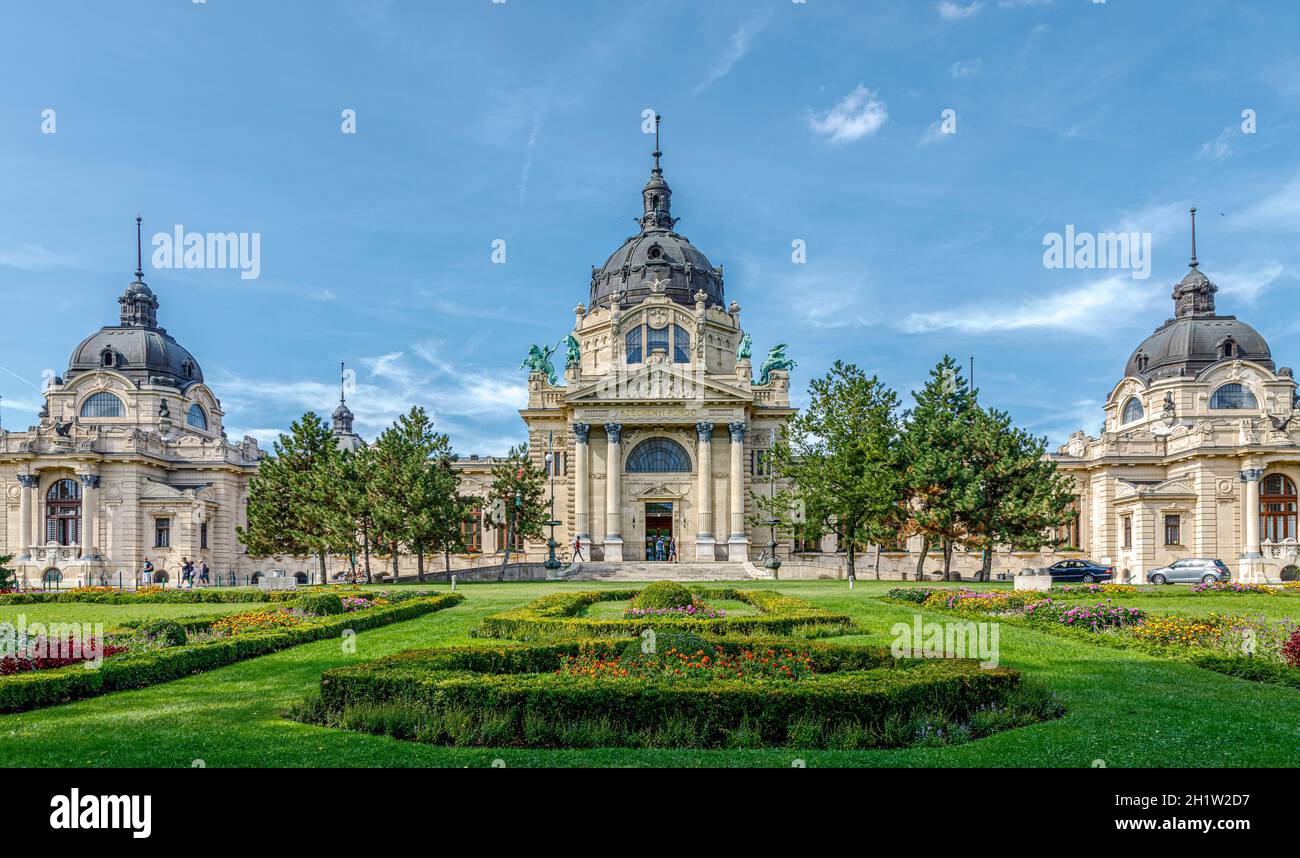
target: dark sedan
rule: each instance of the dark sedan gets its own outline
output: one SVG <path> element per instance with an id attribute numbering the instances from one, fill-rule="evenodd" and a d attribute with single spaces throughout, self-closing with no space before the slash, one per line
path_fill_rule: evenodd
<path id="1" fill-rule="evenodd" d="M 1054 582 L 1077 582 L 1088 583 L 1109 582 L 1113 577 L 1113 568 L 1101 565 L 1085 560 L 1062 560 L 1045 569 Z"/>

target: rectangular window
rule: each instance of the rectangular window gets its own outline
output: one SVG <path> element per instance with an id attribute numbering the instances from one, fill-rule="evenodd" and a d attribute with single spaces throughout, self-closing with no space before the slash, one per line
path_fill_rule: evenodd
<path id="1" fill-rule="evenodd" d="M 200 526 L 200 548 L 205 550 L 208 549 L 208 524 L 204 521 Z"/>
<path id="2" fill-rule="evenodd" d="M 564 476 L 565 472 L 565 451 L 554 451 L 551 465 L 551 475 L 558 477 Z"/>
<path id="3" fill-rule="evenodd" d="M 157 518 L 155 521 L 155 548 L 170 548 L 170 540 L 171 518 Z"/>
<path id="4" fill-rule="evenodd" d="M 638 326 L 627 333 L 625 340 L 626 362 L 630 364 L 642 362 L 642 328 Z"/>
<path id="5" fill-rule="evenodd" d="M 1174 546 L 1182 544 L 1181 535 L 1181 516 L 1177 515 L 1164 515 L 1165 546 Z"/>
<path id="6" fill-rule="evenodd" d="M 466 552 L 471 553 L 480 553 L 482 549 L 482 529 L 480 517 L 476 516 L 462 520 L 460 527 L 461 536 Z"/>
<path id="7" fill-rule="evenodd" d="M 1122 533 L 1122 548 L 1130 550 L 1133 546 L 1133 541 L 1132 516 L 1125 516 L 1121 519 Z"/>
<path id="8" fill-rule="evenodd" d="M 689 363 L 690 359 L 690 336 L 684 327 L 678 325 L 673 325 L 674 354 L 674 362 L 679 363 Z"/>
<path id="9" fill-rule="evenodd" d="M 508 524 L 502 524 L 497 526 L 497 538 L 498 552 L 504 552 L 507 540 Z M 524 540 L 521 534 L 517 531 L 512 534 L 512 544 L 510 548 L 511 552 L 522 552 L 524 549 Z"/>

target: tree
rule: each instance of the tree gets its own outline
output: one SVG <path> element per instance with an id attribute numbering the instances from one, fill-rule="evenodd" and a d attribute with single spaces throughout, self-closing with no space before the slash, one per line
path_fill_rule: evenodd
<path id="1" fill-rule="evenodd" d="M 505 524 L 507 528 L 505 550 L 498 580 L 503 580 L 512 545 L 517 536 L 526 539 L 542 539 L 545 522 L 549 520 L 549 513 L 545 500 L 546 472 L 531 460 L 527 444 L 521 444 L 511 448 L 506 458 L 493 468 L 493 481 L 488 494 L 490 505 L 485 514 L 485 523 L 489 526 Z"/>
<path id="2" fill-rule="evenodd" d="M 909 501 L 909 516 L 915 530 L 923 536 L 925 549 L 936 544 L 942 551 L 944 581 L 951 580 L 951 564 L 953 551 L 971 531 L 973 520 L 981 505 L 981 475 L 976 461 L 975 440 L 972 427 L 977 409 L 975 394 L 961 375 L 959 366 L 949 355 L 931 371 L 929 380 L 922 390 L 913 394 L 916 403 L 906 416 L 902 447 Z"/>
<path id="3" fill-rule="evenodd" d="M 417 556 L 417 574 L 420 581 L 424 580 L 424 559 L 427 551 L 441 549 L 447 527 L 446 519 L 456 497 L 457 475 L 448 465 L 452 458 L 448 436 L 434 431 L 427 413 L 417 405 L 377 438 L 372 449 L 372 470 L 368 494 L 375 537 L 385 548 L 385 553 L 392 559 L 394 582 L 398 576 L 398 563 L 403 547 Z"/>
<path id="4" fill-rule="evenodd" d="M 898 396 L 874 376 L 868 377 L 857 366 L 837 361 L 826 375 L 809 383 L 810 404 L 787 424 L 774 446 L 771 463 L 778 478 L 787 485 L 772 498 L 753 492 L 754 503 L 762 513 L 778 520 L 786 531 L 802 527 L 807 538 L 819 538 L 825 531 L 835 532 L 846 551 L 848 579 L 855 580 L 857 551 L 896 534 L 905 497 L 899 453 Z M 802 504 L 805 522 L 797 523 L 791 512 Z"/>
<path id="5" fill-rule="evenodd" d="M 8 564 L 14 559 L 14 555 L 0 555 L 0 592 L 17 589 L 17 582 L 16 573 L 14 569 L 8 567 Z"/>
<path id="6" fill-rule="evenodd" d="M 354 574 L 357 555 L 361 556 L 366 584 L 372 582 L 370 561 L 371 555 L 373 524 L 369 501 L 374 469 L 374 456 L 370 448 L 364 446 L 354 450 L 344 450 L 331 464 L 331 471 L 326 478 L 334 486 L 337 493 L 337 517 L 333 523 L 338 530 L 339 542 L 347 544 Z"/>
<path id="7" fill-rule="evenodd" d="M 1033 551 L 1056 541 L 1049 531 L 1073 520 L 1073 481 L 1068 475 L 1060 473 L 1055 463 L 1047 458 L 1047 441 L 1014 426 L 1008 413 L 979 407 L 973 426 L 975 465 L 981 476 L 982 503 L 972 516 L 968 544 L 984 550 L 980 578 L 987 581 L 991 570 L 993 549 L 999 544 Z"/>
<path id="8" fill-rule="evenodd" d="M 336 525 L 340 512 L 338 485 L 335 481 L 339 452 L 329 426 L 314 413 L 308 412 L 292 424 L 289 433 L 280 435 L 271 452 L 260 464 L 258 472 L 250 482 L 246 528 L 237 528 L 237 536 L 255 556 L 282 554 L 317 557 L 322 581 L 326 581 L 326 559 L 328 554 L 346 550 L 347 544 Z"/>

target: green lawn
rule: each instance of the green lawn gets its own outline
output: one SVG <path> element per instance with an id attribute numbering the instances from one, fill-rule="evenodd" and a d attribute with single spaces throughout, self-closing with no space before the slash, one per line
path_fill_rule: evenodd
<path id="1" fill-rule="evenodd" d="M 410 648 L 447 644 L 499 645 L 496 641 L 469 639 L 468 632 L 486 615 L 554 591 L 592 589 L 601 585 L 578 582 L 557 584 L 461 584 L 468 601 L 455 608 L 358 635 L 356 655 L 344 653 L 338 641 L 322 641 L 154 687 L 0 718 L 0 766 L 189 766 L 198 758 L 210 766 L 486 766 L 499 757 L 509 766 L 788 766 L 797 758 L 812 766 L 1090 766 L 1099 759 L 1107 766 L 1300 766 L 1300 691 L 1248 682 L 1135 652 L 1096 646 L 1009 624 L 1001 625 L 1001 661 L 1055 689 L 1070 711 L 1065 718 L 956 746 L 886 751 L 737 751 L 611 750 L 577 751 L 451 749 L 299 724 L 281 718 L 282 712 L 318 683 L 321 670 Z M 765 583 L 831 610 L 851 613 L 866 633 L 837 640 L 888 644 L 893 622 L 910 622 L 915 610 L 876 599 L 890 584 L 863 581 L 851 592 L 842 581 Z M 1273 602 L 1300 605 L 1300 600 L 1275 597 L 1187 597 L 1206 609 L 1271 610 Z M 942 622 L 953 617 L 935 612 L 925 618 Z M 203 606 L 168 606 L 194 611 Z"/>

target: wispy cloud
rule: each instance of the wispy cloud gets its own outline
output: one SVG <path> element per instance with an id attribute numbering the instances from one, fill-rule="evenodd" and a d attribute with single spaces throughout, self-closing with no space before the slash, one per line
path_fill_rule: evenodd
<path id="1" fill-rule="evenodd" d="M 957 61 L 952 64 L 949 69 L 949 76 L 957 80 L 978 75 L 982 69 L 982 60 L 977 59 L 966 61 Z"/>
<path id="2" fill-rule="evenodd" d="M 941 0 L 936 7 L 940 18 L 948 21 L 959 20 L 971 17 L 983 8 L 982 0 L 973 0 L 967 4 L 963 4 L 949 0 Z"/>
<path id="3" fill-rule="evenodd" d="M 879 99 L 876 93 L 860 84 L 823 115 L 809 117 L 809 123 L 812 130 L 832 143 L 854 142 L 864 137 L 874 135 L 887 122 L 888 114 L 886 103 Z"/>
<path id="4" fill-rule="evenodd" d="M 1212 140 L 1206 142 L 1199 148 L 1198 157 L 1218 161 L 1223 161 L 1235 154 L 1234 149 L 1235 140 L 1238 136 L 1237 131 L 1231 126 L 1227 126 Z"/>
<path id="5" fill-rule="evenodd" d="M 902 320 L 900 328 L 909 333 L 925 333 L 943 330 L 952 330 L 970 334 L 982 334 L 1039 329 L 1091 333 L 1112 328 L 1116 318 L 1127 318 L 1153 306 L 1163 293 L 1144 284 L 1138 285 L 1125 274 L 1111 276 L 1053 294 L 1023 300 L 1017 304 L 979 302 L 949 309 L 911 313 Z"/>
<path id="6" fill-rule="evenodd" d="M 72 256 L 51 251 L 38 244 L 18 243 L 10 243 L 0 248 L 0 266 L 13 268 L 26 271 L 42 271 L 60 268 L 76 267 L 80 264 L 78 259 Z"/>
<path id="7" fill-rule="evenodd" d="M 1285 267 L 1280 263 L 1271 261 L 1253 269 L 1221 271 L 1212 276 L 1222 295 L 1230 297 L 1235 301 L 1247 305 L 1254 305 L 1261 296 L 1276 282 L 1282 277 Z"/>
<path id="8" fill-rule="evenodd" d="M 732 35 L 728 48 L 719 55 L 702 80 L 696 87 L 693 94 L 698 95 L 713 84 L 730 73 L 734 66 L 749 53 L 756 35 L 766 27 L 771 18 L 771 13 L 769 9 L 740 24 Z"/>
<path id="9" fill-rule="evenodd" d="M 918 146 L 928 145 L 939 142 L 953 137 L 956 135 L 944 133 L 942 129 L 942 121 L 936 120 L 927 127 L 917 142 Z"/>
<path id="10" fill-rule="evenodd" d="M 1288 233 L 1294 233 L 1300 226 L 1300 174 L 1296 174 L 1281 187 L 1263 196 L 1258 202 L 1251 206 L 1238 218 L 1234 218 L 1234 226 L 1248 226 L 1252 228 L 1276 229 Z"/>

